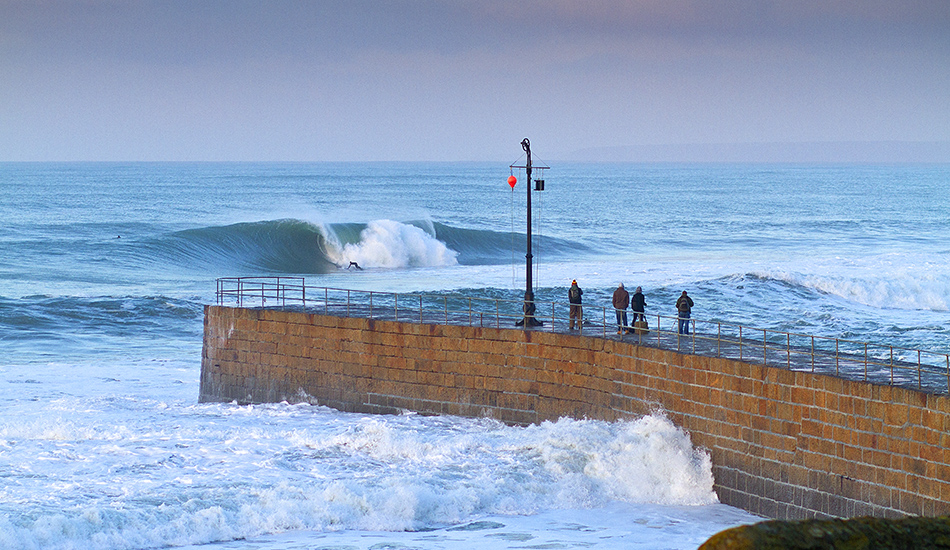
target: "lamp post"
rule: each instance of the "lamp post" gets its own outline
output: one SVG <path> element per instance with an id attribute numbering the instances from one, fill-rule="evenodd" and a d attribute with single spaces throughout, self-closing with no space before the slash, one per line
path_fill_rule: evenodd
<path id="1" fill-rule="evenodd" d="M 526 162 L 524 166 L 511 166 L 511 168 L 524 168 L 526 172 L 527 204 L 527 214 L 526 273 L 526 287 L 523 308 L 524 317 L 515 324 L 519 326 L 529 327 L 534 326 L 540 326 L 544 324 L 535 317 L 536 307 L 534 301 L 532 274 L 532 203 L 531 199 L 532 167 L 530 144 L 528 138 L 524 138 L 521 143 L 523 149 L 526 155 Z M 538 180 L 538 191 L 543 190 L 543 180 Z M 538 169 L 547 169 L 548 167 L 542 166 Z"/>

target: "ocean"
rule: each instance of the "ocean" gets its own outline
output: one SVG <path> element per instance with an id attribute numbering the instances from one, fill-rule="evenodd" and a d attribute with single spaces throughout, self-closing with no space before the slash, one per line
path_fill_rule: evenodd
<path id="1" fill-rule="evenodd" d="M 619 423 L 568 418 L 526 427 L 507 426 L 485 418 L 359 415 L 310 405 L 198 403 L 203 305 L 214 302 L 216 277 L 302 275 L 309 286 L 518 299 L 524 294 L 525 182 L 508 187 L 509 163 L 0 163 L 0 547 L 15 549 L 128 549 L 173 547 L 223 549 L 694 548 L 722 529 L 763 519 L 717 502 L 708 454 L 661 413 Z M 584 289 L 585 304 L 606 307 L 617 284 L 645 289 L 647 312 L 675 315 L 674 299 L 685 289 L 695 301 L 693 318 L 945 353 L 950 349 L 950 165 L 576 164 L 552 162 L 542 174 L 546 190 L 533 193 L 536 299 L 563 302 L 572 278 Z M 354 260 L 363 270 L 345 269 Z"/>

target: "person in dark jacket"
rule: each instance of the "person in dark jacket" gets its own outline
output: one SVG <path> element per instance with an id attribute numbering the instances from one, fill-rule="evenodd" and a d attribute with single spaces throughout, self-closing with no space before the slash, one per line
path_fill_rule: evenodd
<path id="1" fill-rule="evenodd" d="M 678 311 L 679 325 L 679 334 L 689 334 L 689 321 L 691 313 L 691 309 L 694 304 L 693 300 L 688 296 L 686 291 L 684 290 L 676 302 L 676 306 Z"/>
<path id="2" fill-rule="evenodd" d="M 583 291 L 578 285 L 577 281 L 573 280 L 570 288 L 568 294 L 570 304 L 569 317 L 569 329 L 574 330 L 575 321 L 576 319 L 578 328 L 581 328 L 582 320 L 582 297 Z"/>
<path id="3" fill-rule="evenodd" d="M 629 304 L 629 293 L 625 289 L 623 283 L 620 283 L 617 289 L 613 292 L 612 303 L 616 313 L 617 323 L 618 327 L 617 334 L 621 334 L 627 328 L 627 312 L 626 310 Z"/>
<path id="4" fill-rule="evenodd" d="M 635 323 L 639 320 L 645 321 L 645 317 L 644 313 L 646 304 L 644 295 L 642 293 L 642 287 L 638 286 L 635 292 L 631 298 L 631 308 L 633 313 L 632 318 L 632 322 Z"/>

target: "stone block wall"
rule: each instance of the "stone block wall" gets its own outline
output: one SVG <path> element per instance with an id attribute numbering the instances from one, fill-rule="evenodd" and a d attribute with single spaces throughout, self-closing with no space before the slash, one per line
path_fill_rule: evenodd
<path id="1" fill-rule="evenodd" d="M 634 417 L 660 409 L 690 433 L 693 443 L 710 451 L 719 501 L 769 518 L 786 519 L 865 516 L 950 515 L 950 401 L 947 397 L 728 360 L 682 354 L 603 338 L 508 329 L 417 324 L 319 315 L 298 312 L 206 306 L 200 394 L 201 401 L 274 402 L 309 402 L 352 412 L 395 413 L 408 409 L 420 413 L 492 417 L 508 423 L 526 424 L 566 417 L 612 420 Z"/>

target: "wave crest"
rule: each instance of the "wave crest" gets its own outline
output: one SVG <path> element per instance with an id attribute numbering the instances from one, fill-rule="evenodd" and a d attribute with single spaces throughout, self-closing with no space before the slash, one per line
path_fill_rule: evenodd
<path id="1" fill-rule="evenodd" d="M 248 271 L 261 273 L 310 274 L 331 273 L 354 262 L 365 268 L 396 269 L 423 267 L 446 267 L 458 265 L 496 265 L 510 262 L 515 252 L 522 253 L 524 235 L 480 229 L 459 228 L 428 220 L 403 222 L 386 219 L 373 220 L 367 223 L 315 223 L 294 219 L 280 219 L 183 230 L 150 240 L 132 250 L 130 260 L 151 268 L 156 262 L 215 274 Z M 583 245 L 563 239 L 547 237 L 542 242 L 544 253 L 552 257 L 573 256 L 587 248 Z"/>
<path id="2" fill-rule="evenodd" d="M 449 248 L 446 244 L 435 237 L 434 232 L 430 233 L 414 225 L 384 219 L 369 222 L 359 234 L 358 242 L 347 243 L 341 242 L 340 235 L 346 233 L 345 229 L 338 234 L 333 226 L 323 228 L 326 236 L 326 257 L 337 266 L 345 267 L 352 261 L 364 267 L 381 268 L 427 267 L 450 266 L 458 264 L 458 252 Z"/>
<path id="3" fill-rule="evenodd" d="M 915 270 L 909 268 L 896 273 L 892 270 L 887 273 L 886 278 L 875 273 L 811 274 L 806 275 L 784 272 L 753 273 L 752 276 L 767 280 L 773 280 L 793 286 L 836 297 L 866 306 L 883 309 L 950 311 L 950 282 L 947 278 L 926 270 Z"/>

